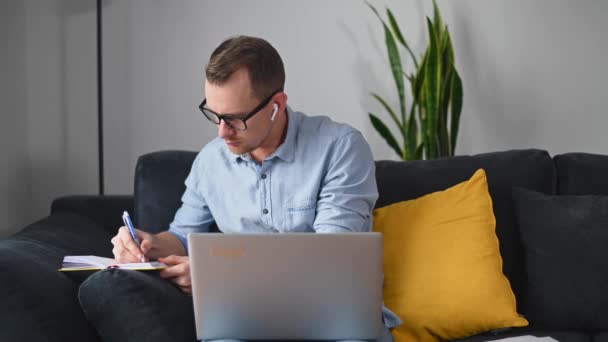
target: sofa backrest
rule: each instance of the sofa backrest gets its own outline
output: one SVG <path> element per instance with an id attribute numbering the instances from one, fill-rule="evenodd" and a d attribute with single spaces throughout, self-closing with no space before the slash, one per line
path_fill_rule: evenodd
<path id="1" fill-rule="evenodd" d="M 497 224 L 496 230 L 503 259 L 503 271 L 508 278 L 517 297 L 522 294 L 525 277 L 519 231 L 512 210 L 511 192 L 513 187 L 519 186 L 545 193 L 553 193 L 555 180 L 553 161 L 546 151 L 531 149 L 488 153 L 471 156 L 461 156 L 424 161 L 399 162 L 395 161 L 378 161 L 376 174 L 380 196 L 375 207 L 382 207 L 397 202 L 416 198 L 437 191 L 443 190 L 470 178 L 477 169 L 482 168 L 486 171 Z"/>
<path id="2" fill-rule="evenodd" d="M 425 161 L 402 162 L 398 161 L 376 161 L 376 175 L 380 196 L 375 207 L 382 207 L 395 202 L 417 198 L 429 193 L 445 189 L 470 178 L 478 168 L 484 168 L 487 175 L 497 223 L 497 233 L 503 258 L 503 270 L 511 282 L 515 294 L 519 297 L 525 280 L 519 232 L 512 213 L 511 196 L 511 189 L 516 186 L 547 193 L 554 193 L 555 171 L 553 161 L 546 151 L 531 149 L 489 153 L 470 156 L 461 156 Z M 134 219 L 137 226 L 148 231 L 155 232 L 166 230 L 181 202 L 181 197 L 185 189 L 184 181 L 190 171 L 196 152 L 186 151 L 162 151 L 147 154 L 140 157 L 137 164 L 135 176 L 135 208 Z"/>
<path id="3" fill-rule="evenodd" d="M 557 181 L 556 194 L 571 195 L 608 195 L 608 156 L 595 154 L 583 153 L 568 153 L 554 156 L 554 160 L 556 168 Z"/>
<path id="4" fill-rule="evenodd" d="M 184 182 L 190 170 L 197 153 L 189 151 L 160 151 L 143 155 L 138 159 L 135 172 L 134 189 L 134 223 L 137 227 L 150 232 L 159 232 L 167 229 L 181 203 L 181 197 L 185 190 Z"/>

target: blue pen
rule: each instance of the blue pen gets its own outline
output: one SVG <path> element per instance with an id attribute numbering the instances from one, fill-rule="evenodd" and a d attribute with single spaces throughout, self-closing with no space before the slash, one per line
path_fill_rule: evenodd
<path id="1" fill-rule="evenodd" d="M 124 224 L 127 226 L 132 237 L 137 246 L 140 247 L 140 242 L 138 238 L 134 227 L 129 215 L 127 211 L 124 211 L 122 217 Z M 144 257 L 142 257 L 143 261 Z"/>

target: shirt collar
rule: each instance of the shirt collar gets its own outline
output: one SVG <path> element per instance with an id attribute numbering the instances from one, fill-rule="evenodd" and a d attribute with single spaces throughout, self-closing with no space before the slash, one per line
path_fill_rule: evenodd
<path id="1" fill-rule="evenodd" d="M 277 157 L 287 162 L 292 162 L 294 158 L 296 138 L 299 125 L 299 117 L 288 105 L 286 109 L 287 117 L 287 131 L 284 142 L 271 154 L 264 160 L 270 160 Z M 243 161 L 249 162 L 252 161 L 251 157 L 249 153 L 238 155 L 234 155 L 233 162 L 236 163 Z"/>

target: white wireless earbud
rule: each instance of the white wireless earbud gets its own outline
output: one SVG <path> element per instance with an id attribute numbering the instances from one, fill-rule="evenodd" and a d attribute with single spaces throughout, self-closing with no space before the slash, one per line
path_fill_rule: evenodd
<path id="1" fill-rule="evenodd" d="M 274 121 L 277 113 L 278 113 L 278 106 L 275 102 L 273 105 L 274 106 L 274 110 L 272 115 L 271 117 L 271 121 Z"/>

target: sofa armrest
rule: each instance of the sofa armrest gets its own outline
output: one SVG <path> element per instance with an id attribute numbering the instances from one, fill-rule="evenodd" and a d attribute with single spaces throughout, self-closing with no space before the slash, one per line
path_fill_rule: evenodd
<path id="1" fill-rule="evenodd" d="M 128 211 L 133 212 L 134 202 L 132 195 L 76 195 L 61 197 L 54 200 L 51 206 L 51 214 L 61 212 L 69 212 L 82 215 L 94 221 L 102 226 L 110 233 L 115 233 L 119 227 L 123 225 L 122 218 L 123 211 Z"/>

